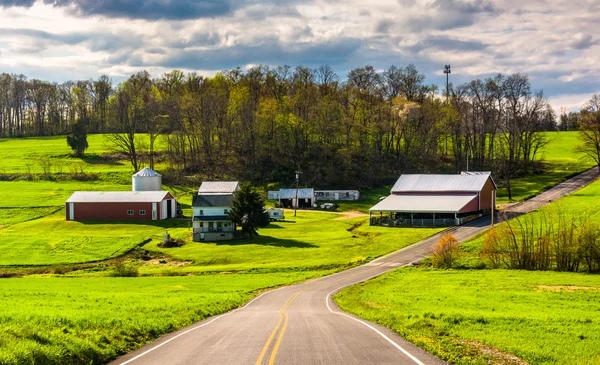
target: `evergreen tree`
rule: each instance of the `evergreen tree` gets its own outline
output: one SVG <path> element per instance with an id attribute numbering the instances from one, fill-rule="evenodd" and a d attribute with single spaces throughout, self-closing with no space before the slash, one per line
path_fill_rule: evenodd
<path id="1" fill-rule="evenodd" d="M 67 143 L 75 153 L 75 156 L 80 157 L 84 156 L 84 151 L 88 148 L 87 135 L 86 127 L 84 121 L 80 119 L 73 124 L 71 134 L 67 136 Z"/>
<path id="2" fill-rule="evenodd" d="M 251 239 L 254 235 L 258 235 L 258 228 L 267 226 L 269 222 L 269 218 L 268 214 L 265 210 L 265 203 L 258 191 L 249 184 L 243 184 L 238 192 L 236 192 L 234 200 L 232 204 L 232 208 L 228 213 L 231 220 L 242 228 L 242 232 L 249 235 L 247 236 Z"/>

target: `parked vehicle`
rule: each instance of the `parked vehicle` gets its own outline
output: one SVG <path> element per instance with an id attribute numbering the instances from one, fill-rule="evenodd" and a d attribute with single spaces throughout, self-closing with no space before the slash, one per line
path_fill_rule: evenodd
<path id="1" fill-rule="evenodd" d="M 268 208 L 267 211 L 269 215 L 269 220 L 272 221 L 284 220 L 285 218 L 284 213 L 284 209 L 278 208 Z"/>

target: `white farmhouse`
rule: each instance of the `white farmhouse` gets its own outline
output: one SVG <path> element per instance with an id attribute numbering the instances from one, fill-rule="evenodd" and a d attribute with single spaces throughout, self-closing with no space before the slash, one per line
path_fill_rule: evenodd
<path id="1" fill-rule="evenodd" d="M 197 242 L 202 241 L 210 241 L 229 240 L 233 239 L 236 226 L 229 218 L 228 213 L 231 208 L 233 201 L 235 192 L 240 189 L 238 181 L 215 181 L 213 182 L 203 182 L 199 190 L 198 194 L 193 197 L 192 207 L 193 213 L 193 240 Z"/>

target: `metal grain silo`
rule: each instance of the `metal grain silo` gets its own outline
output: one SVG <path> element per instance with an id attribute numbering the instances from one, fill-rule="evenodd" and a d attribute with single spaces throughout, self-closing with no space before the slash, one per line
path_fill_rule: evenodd
<path id="1" fill-rule="evenodd" d="M 155 171 L 149 168 L 144 168 L 132 176 L 132 191 L 162 191 L 162 176 Z"/>

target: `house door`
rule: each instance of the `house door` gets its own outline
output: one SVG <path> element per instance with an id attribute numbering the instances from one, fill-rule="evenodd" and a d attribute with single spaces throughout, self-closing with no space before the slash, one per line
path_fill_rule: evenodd
<path id="1" fill-rule="evenodd" d="M 167 200 L 167 219 L 172 218 L 172 208 L 173 200 Z"/>

